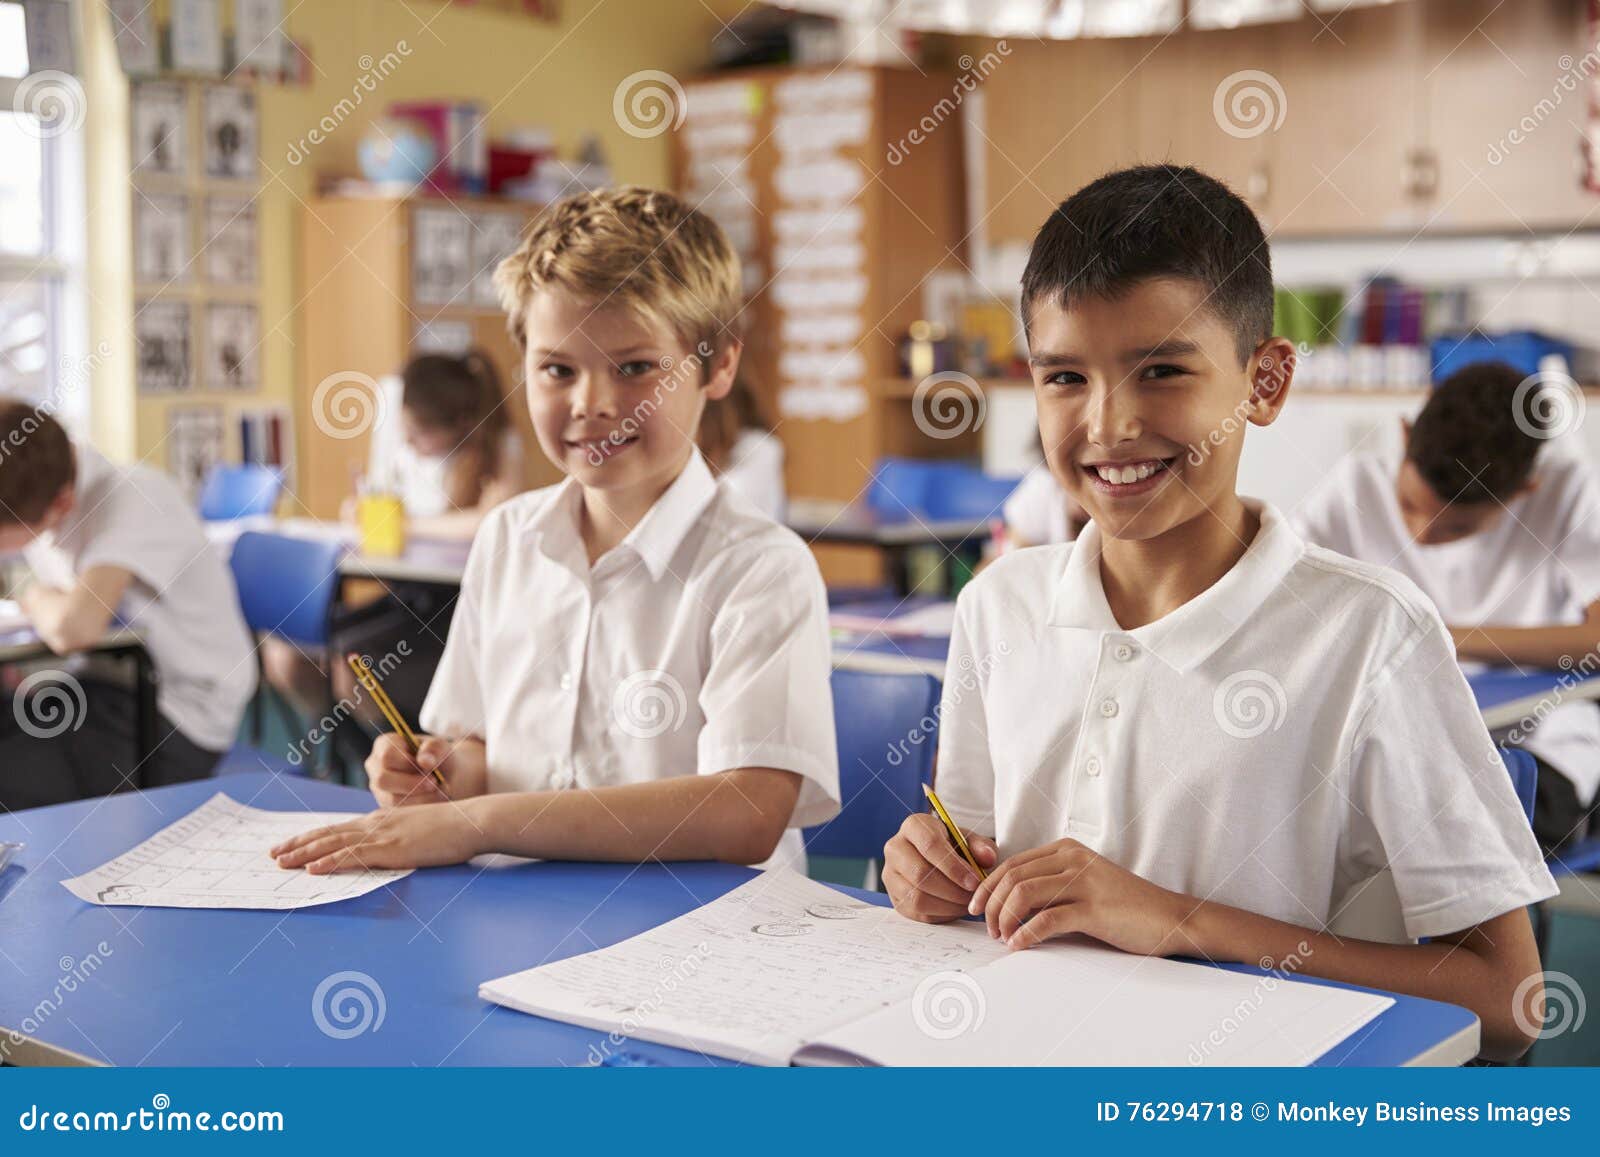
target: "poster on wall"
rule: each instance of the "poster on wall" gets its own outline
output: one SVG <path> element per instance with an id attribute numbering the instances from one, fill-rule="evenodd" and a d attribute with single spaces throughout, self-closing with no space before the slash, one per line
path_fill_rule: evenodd
<path id="1" fill-rule="evenodd" d="M 258 363 L 259 341 L 257 311 L 254 305 L 213 303 L 207 307 L 203 380 L 205 388 L 233 392 L 255 391 L 259 386 Z"/>
<path id="2" fill-rule="evenodd" d="M 192 499 L 197 499 L 205 479 L 212 468 L 226 461 L 225 445 L 226 427 L 222 406 L 173 405 L 168 411 L 168 431 L 167 440 L 169 472 Z"/>
<path id="3" fill-rule="evenodd" d="M 500 262 L 516 250 L 525 220 L 520 214 L 496 213 L 475 213 L 472 218 L 472 262 L 474 270 L 471 291 L 472 304 L 494 307 L 500 303 L 493 283 L 493 275 Z"/>
<path id="4" fill-rule="evenodd" d="M 148 285 L 165 285 L 187 281 L 189 276 L 190 244 L 189 200 L 181 195 L 148 194 L 136 189 L 134 193 L 133 253 L 136 282 Z"/>
<path id="5" fill-rule="evenodd" d="M 202 119 L 206 175 L 223 180 L 256 180 L 258 154 L 255 94 L 252 90 L 236 86 L 221 85 L 206 88 Z"/>
<path id="6" fill-rule="evenodd" d="M 162 83 L 141 83 L 133 86 L 131 97 L 131 149 L 134 172 L 141 177 L 150 175 L 180 177 L 187 172 L 189 152 L 187 106 L 184 90 L 178 85 Z"/>
<path id="7" fill-rule="evenodd" d="M 430 305 L 466 304 L 471 276 L 471 221 L 456 209 L 419 209 L 413 213 L 412 290 L 416 303 Z"/>
<path id="8" fill-rule="evenodd" d="M 136 379 L 138 392 L 146 394 L 186 392 L 191 386 L 190 367 L 191 362 L 190 309 L 188 303 L 153 300 L 137 302 L 134 320 L 137 355 Z"/>
<path id="9" fill-rule="evenodd" d="M 282 76 L 286 43 L 282 0 L 234 0 L 233 64 L 235 68 L 271 79 Z"/>
<path id="10" fill-rule="evenodd" d="M 247 287 L 255 285 L 258 275 L 258 248 L 255 201 L 240 198 L 212 197 L 206 200 L 204 243 L 207 281 L 214 285 Z"/>
<path id="11" fill-rule="evenodd" d="M 130 77 L 152 76 L 160 72 L 160 41 L 150 0 L 108 0 L 114 40 L 122 70 Z"/>
<path id="12" fill-rule="evenodd" d="M 219 0 L 171 0 L 171 43 L 172 65 L 175 70 L 216 75 L 223 71 L 223 38 L 219 10 Z"/>

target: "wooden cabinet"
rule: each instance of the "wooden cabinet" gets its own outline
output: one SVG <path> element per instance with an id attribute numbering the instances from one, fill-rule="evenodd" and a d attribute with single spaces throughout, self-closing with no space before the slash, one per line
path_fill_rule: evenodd
<path id="1" fill-rule="evenodd" d="M 368 460 L 370 437 L 364 404 L 369 382 L 399 372 L 418 345 L 424 329 L 484 349 L 499 370 L 508 408 L 528 447 L 528 485 L 544 485 L 560 476 L 537 450 L 521 393 L 522 361 L 506 331 L 504 312 L 490 301 L 479 277 L 503 255 L 497 251 L 534 210 L 516 202 L 322 196 L 305 203 L 300 224 L 301 257 L 299 379 L 295 394 L 296 424 L 301 446 L 296 493 L 309 515 L 334 518 Z M 418 230 L 444 221 L 454 240 L 441 250 L 449 260 L 414 268 Z"/>
<path id="2" fill-rule="evenodd" d="M 1580 6 L 1573 0 L 1525 0 L 1503 5 L 1490 0 L 1461 0 L 1456 4 L 1431 6 L 1419 71 L 1428 78 L 1423 146 L 1438 158 L 1437 223 L 1446 227 L 1510 229 L 1571 227 L 1600 207 L 1600 196 L 1582 189 L 1582 141 L 1595 64 L 1582 65 L 1583 45 Z"/>
<path id="3" fill-rule="evenodd" d="M 1600 195 L 1582 189 L 1579 162 L 1594 62 L 1583 65 L 1582 0 L 1412 0 L 1325 16 L 1306 11 L 1297 19 L 1241 29 L 1117 41 L 1089 40 L 1019 44 L 985 85 L 988 229 L 991 241 L 1027 242 L 1052 206 L 1107 169 L 1140 162 L 1187 162 L 1219 176 L 1247 198 L 1277 236 L 1353 235 L 1452 229 L 1512 231 L 1570 228 L 1593 219 Z M 1278 127 L 1255 135 L 1229 115 L 1230 94 L 1252 88 L 1283 111 Z M 1241 98 L 1241 113 L 1261 106 Z"/>

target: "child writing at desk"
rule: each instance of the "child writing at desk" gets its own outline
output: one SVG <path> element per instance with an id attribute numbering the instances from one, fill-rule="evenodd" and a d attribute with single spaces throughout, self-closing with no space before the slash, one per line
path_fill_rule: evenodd
<path id="1" fill-rule="evenodd" d="M 668 193 L 625 188 L 575 196 L 543 212 L 496 275 L 516 343 L 525 351 L 526 397 L 541 450 L 568 476 L 564 483 L 517 497 L 489 513 L 474 541 L 446 650 L 420 717 L 426 734 L 415 756 L 397 736 L 382 737 L 366 765 L 380 811 L 298 837 L 273 850 L 280 865 L 322 872 L 365 866 L 446 864 L 494 851 L 544 858 L 623 861 L 709 859 L 749 863 L 803 857 L 798 830 L 837 812 L 839 787 L 829 684 L 830 654 L 825 593 L 819 570 L 804 542 L 715 480 L 694 441 L 704 404 L 728 393 L 739 366 L 742 292 L 737 257 L 718 226 Z"/>
<path id="2" fill-rule="evenodd" d="M 1543 449 L 1556 433 L 1537 417 L 1560 403 L 1539 393 L 1557 387 L 1530 380 L 1504 363 L 1478 363 L 1459 370 L 1436 387 L 1413 423 L 1403 423 L 1404 451 L 1398 458 L 1352 454 L 1339 464 L 1297 510 L 1298 527 L 1307 539 L 1342 554 L 1392 568 L 1418 584 L 1450 626 L 1458 657 L 1469 660 L 1590 672 L 1600 636 L 1600 483 L 1588 463 Z M 1525 747 L 1539 763 L 1533 829 L 1547 855 L 1586 835 L 1600 782 L 1600 708 L 1587 700 L 1556 705 L 1516 729 L 1509 741 Z"/>
<path id="3" fill-rule="evenodd" d="M 931 814 L 912 815 L 885 849 L 884 883 L 900 913 L 929 922 L 982 913 L 992 934 L 1018 949 L 1077 934 L 1135 953 L 1282 965 L 1313 975 L 1458 1003 L 1479 1015 L 1484 1056 L 1509 1059 L 1526 1050 L 1541 1016 L 1540 965 L 1525 907 L 1555 892 L 1501 760 L 1482 723 L 1438 613 L 1404 576 L 1305 544 L 1271 505 L 1238 496 L 1235 479 L 1245 430 L 1272 424 L 1289 395 L 1293 344 L 1272 334 L 1273 286 L 1267 244 L 1253 212 L 1224 185 L 1192 169 L 1162 164 L 1113 173 L 1081 189 L 1052 214 L 1035 239 L 1023 279 L 1022 306 L 1045 454 L 1052 473 L 1093 520 L 1076 541 L 1002 556 L 959 596 L 939 737 L 938 790 L 988 876 L 980 881 Z M 1346 922 L 1358 897 L 1374 919 L 1361 936 Z"/>
<path id="4" fill-rule="evenodd" d="M 86 443 L 73 440 L 49 412 L 16 399 L 0 399 L 0 559 L 20 551 L 30 575 L 16 602 L 40 638 L 56 655 L 73 656 L 70 669 L 34 685 L 31 701 L 0 701 L 0 812 L 205 778 L 234 741 L 245 707 L 256 687 L 256 666 L 249 636 L 226 564 L 209 543 L 198 515 L 173 480 L 147 467 L 114 465 Z M 155 728 L 144 755 L 137 754 L 139 703 L 123 663 L 96 665 L 80 653 L 91 651 L 118 620 L 139 634 L 157 677 Z"/>
<path id="5" fill-rule="evenodd" d="M 495 368 L 483 353 L 475 350 L 461 356 L 423 354 L 410 359 L 401 374 L 400 434 L 390 452 L 374 451 L 374 475 L 394 486 L 405 507 L 407 534 L 425 538 L 470 540 L 489 511 L 524 489 L 524 451 Z M 339 611 L 330 638 L 334 654 L 355 651 L 372 655 L 406 654 L 387 680 L 386 690 L 407 716 L 415 719 L 442 653 L 454 606 L 454 592 L 424 585 L 390 582 L 377 599 Z M 343 663 L 327 664 L 325 656 L 309 656 L 296 645 L 270 637 L 261 644 L 266 679 L 308 720 L 327 713 L 330 681 L 335 699 L 355 703 L 358 716 L 379 727 L 382 719 L 354 689 L 351 674 Z M 343 512 L 345 522 L 355 521 L 355 499 L 349 500 Z"/>

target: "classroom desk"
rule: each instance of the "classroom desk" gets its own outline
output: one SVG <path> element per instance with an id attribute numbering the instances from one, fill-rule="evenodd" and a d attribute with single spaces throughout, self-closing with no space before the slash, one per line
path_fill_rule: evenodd
<path id="1" fill-rule="evenodd" d="M 1510 727 L 1527 718 L 1537 720 L 1557 703 L 1600 700 L 1600 673 L 1586 677 L 1572 671 L 1505 668 L 1491 668 L 1469 674 L 1468 680 L 1487 725 L 1492 731 Z"/>
<path id="2" fill-rule="evenodd" d="M 255 770 L 200 782 L 0 816 L 0 838 L 28 844 L 0 878 L 0 969 L 0 1042 L 15 1063 L 217 1066 L 585 1065 L 619 1049 L 673 1067 L 727 1063 L 694 1052 L 632 1040 L 607 1046 L 606 1034 L 501 1008 L 478 999 L 479 982 L 622 940 L 714 899 L 753 876 L 751 869 L 710 863 L 632 866 L 559 862 L 429 869 L 357 900 L 291 912 L 103 908 L 84 903 L 59 886 L 59 880 L 91 869 L 168 825 L 219 790 L 246 804 L 279 809 L 366 810 L 372 797 L 354 789 Z M 1438 1002 L 1399 996 L 1396 1004 L 1316 1063 L 1324 1065 L 1460 1064 L 1476 1053 L 1479 1029 L 1471 1012 Z M 312 1001 L 320 985 L 340 972 L 382 997 L 383 1019 L 378 1029 L 341 1039 L 319 1028 Z M 99 959 L 88 981 L 59 993 L 58 980 L 94 952 Z M 20 1046 L 8 1034 L 33 1020 Z M 886 896 L 840 888 L 879 904 Z M 234 755 L 254 768 L 260 757 Z M 340 1028 L 324 1011 L 322 1024 Z"/>
<path id="3" fill-rule="evenodd" d="M 335 539 L 348 547 L 338 567 L 342 578 L 375 580 L 385 582 L 409 582 L 458 587 L 461 583 L 470 546 L 470 540 L 440 539 L 410 536 L 403 554 L 396 556 L 363 555 L 354 545 L 355 531 L 343 524 L 304 518 L 277 519 L 270 515 L 207 525 L 208 537 L 223 550 L 230 550 L 238 534 L 248 531 L 322 540 Z"/>
<path id="4" fill-rule="evenodd" d="M 143 763 L 153 750 L 157 725 L 156 681 L 152 662 L 141 635 L 136 629 L 114 626 L 93 646 L 85 652 L 126 659 L 133 665 L 136 701 L 135 732 L 135 765 Z M 55 654 L 30 627 L 0 632 L 0 666 L 53 658 Z"/>
<path id="5" fill-rule="evenodd" d="M 950 639 L 942 636 L 893 635 L 850 628 L 832 630 L 832 664 L 834 668 L 888 674 L 924 673 L 943 680 Z M 855 601 L 833 608 L 836 612 L 862 618 L 878 617 L 889 619 L 945 600 L 928 597 L 913 596 L 904 598 L 885 598 Z"/>
<path id="6" fill-rule="evenodd" d="M 992 519 L 930 520 L 911 517 L 885 518 L 861 506 L 851 506 L 839 511 L 812 509 L 803 501 L 793 502 L 785 523 L 809 542 L 876 547 L 884 554 L 890 573 L 891 586 L 900 595 L 910 594 L 909 552 L 919 546 L 937 546 L 943 549 L 940 565 L 946 591 L 952 590 L 950 561 L 961 551 L 975 556 L 992 535 Z"/>

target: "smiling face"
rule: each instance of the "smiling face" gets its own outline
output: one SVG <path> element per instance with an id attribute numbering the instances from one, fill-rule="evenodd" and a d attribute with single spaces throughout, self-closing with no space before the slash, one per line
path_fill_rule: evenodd
<path id="1" fill-rule="evenodd" d="M 740 352 L 734 341 L 704 362 L 664 325 L 623 306 L 598 306 L 558 291 L 543 290 L 531 295 L 525 314 L 527 396 L 536 437 L 545 455 L 589 492 L 610 494 L 615 500 L 638 494 L 650 502 L 671 484 L 690 456 L 705 399 L 723 397 L 731 387 Z"/>
<path id="2" fill-rule="evenodd" d="M 1245 424 L 1269 425 L 1282 407 L 1292 366 L 1293 344 L 1277 337 L 1261 344 L 1243 367 L 1240 363 L 1233 330 L 1206 305 L 1203 287 L 1191 280 L 1163 277 L 1137 282 L 1117 298 L 1089 298 L 1065 308 L 1049 301 L 1035 304 L 1029 322 L 1030 357 L 1042 441 L 1051 472 L 1109 538 L 1148 540 L 1236 501 L 1235 484 Z"/>

